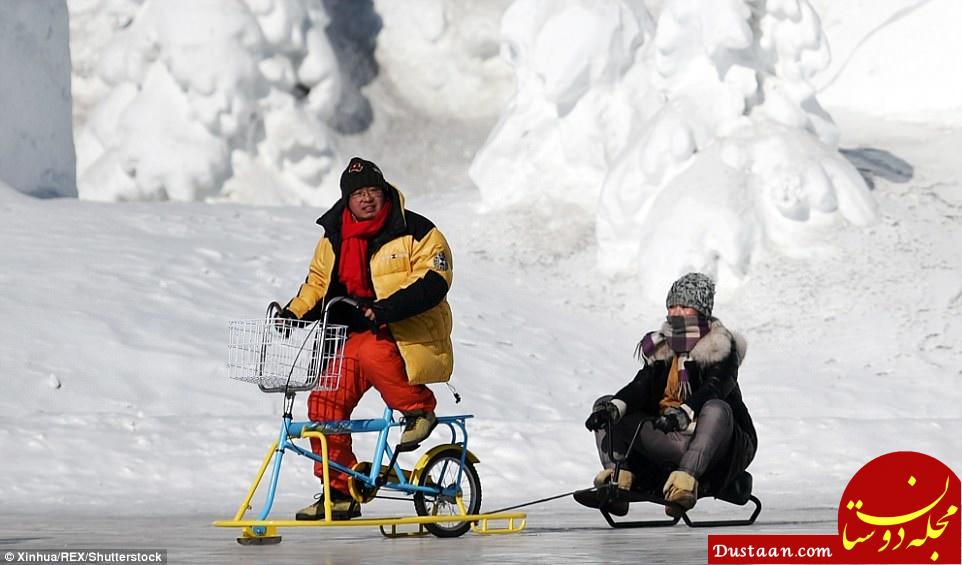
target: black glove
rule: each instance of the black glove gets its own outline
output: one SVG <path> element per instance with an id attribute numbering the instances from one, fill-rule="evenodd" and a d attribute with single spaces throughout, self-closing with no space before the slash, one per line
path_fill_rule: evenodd
<path id="1" fill-rule="evenodd" d="M 285 338 L 289 338 L 293 325 L 288 321 L 293 320 L 299 320 L 298 316 L 287 308 L 284 308 L 275 315 L 274 330 Z"/>
<path id="2" fill-rule="evenodd" d="M 621 417 L 621 413 L 616 405 L 610 401 L 604 403 L 589 416 L 585 422 L 585 426 L 588 430 L 593 431 L 608 428 L 609 424 L 613 424 L 619 421 Z"/>
<path id="3" fill-rule="evenodd" d="M 356 303 L 355 307 L 357 312 L 355 318 L 356 322 L 361 325 L 355 329 L 360 331 L 365 327 L 372 332 L 376 333 L 381 323 L 379 320 L 378 313 L 372 301 L 368 299 L 357 298 L 353 299 Z M 368 318 L 366 314 L 369 310 L 374 314 L 375 320 Z"/>
<path id="4" fill-rule="evenodd" d="M 669 407 L 664 411 L 662 415 L 655 420 L 653 424 L 655 428 L 667 433 L 683 430 L 687 428 L 692 421 L 685 410 L 679 407 Z"/>

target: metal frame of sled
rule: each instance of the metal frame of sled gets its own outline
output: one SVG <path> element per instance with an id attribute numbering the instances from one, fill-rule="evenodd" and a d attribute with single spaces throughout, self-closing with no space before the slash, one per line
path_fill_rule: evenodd
<path id="1" fill-rule="evenodd" d="M 751 494 L 743 501 L 732 500 L 722 496 L 713 497 L 727 503 L 739 506 L 744 506 L 751 502 L 755 505 L 750 517 L 743 519 L 719 520 L 692 520 L 686 512 L 677 517 L 658 520 L 615 520 L 606 508 L 611 496 L 611 489 L 605 489 L 609 491 L 599 509 L 603 517 L 612 528 L 626 528 L 659 527 L 674 526 L 681 520 L 688 526 L 693 528 L 710 527 L 748 526 L 753 524 L 761 512 L 762 507 L 761 502 L 757 497 Z M 628 496 L 629 503 L 646 502 L 661 506 L 667 506 L 672 504 L 660 497 L 635 491 L 631 491 Z"/>
<path id="2" fill-rule="evenodd" d="M 712 520 L 697 521 L 692 519 L 678 506 L 665 500 L 657 490 L 631 490 L 627 492 L 627 500 L 629 504 L 637 502 L 648 502 L 665 507 L 671 507 L 678 511 L 678 516 L 657 520 L 628 520 L 616 521 L 608 510 L 609 503 L 613 502 L 613 496 L 623 496 L 621 490 L 617 486 L 617 477 L 632 450 L 643 424 L 654 418 L 643 418 L 638 424 L 624 456 L 616 456 L 611 442 L 607 441 L 607 453 L 610 461 L 616 462 L 607 484 L 573 493 L 578 501 L 578 495 L 594 492 L 602 493 L 597 507 L 611 528 L 630 528 L 675 526 L 682 519 L 688 527 L 715 527 L 748 526 L 754 524 L 762 509 L 761 501 L 752 494 L 753 480 L 750 473 L 743 471 L 732 480 L 730 484 L 716 493 L 709 490 L 699 490 L 697 499 L 711 497 L 736 506 L 744 506 L 751 502 L 755 505 L 748 519 Z M 607 429 L 611 430 L 613 423 L 609 418 Z"/>

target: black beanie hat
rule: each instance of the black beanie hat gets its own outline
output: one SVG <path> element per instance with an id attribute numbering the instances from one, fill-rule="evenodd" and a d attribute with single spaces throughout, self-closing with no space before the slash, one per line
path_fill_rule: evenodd
<path id="1" fill-rule="evenodd" d="M 385 189 L 387 186 L 380 169 L 373 162 L 357 157 L 353 157 L 346 168 L 343 172 L 340 179 L 340 185 L 342 198 L 346 201 L 352 192 L 361 188 L 373 186 Z"/>

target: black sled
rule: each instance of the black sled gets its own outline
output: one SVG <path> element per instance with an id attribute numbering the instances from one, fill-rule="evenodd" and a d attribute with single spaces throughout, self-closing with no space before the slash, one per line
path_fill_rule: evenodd
<path id="1" fill-rule="evenodd" d="M 673 526 L 683 519 L 688 527 L 716 527 L 752 525 L 760 514 L 762 506 L 760 500 L 752 494 L 753 481 L 750 473 L 744 471 L 716 492 L 709 481 L 699 481 L 697 499 L 711 497 L 738 506 L 745 506 L 750 502 L 755 505 L 748 519 L 714 520 L 693 521 L 680 506 L 667 502 L 662 496 L 662 488 L 673 468 L 654 464 L 632 450 L 645 419 L 638 424 L 627 450 L 628 457 L 616 457 L 609 441 L 605 442 L 609 460 L 615 462 L 614 470 L 607 483 L 598 487 L 576 491 L 573 495 L 576 501 L 585 506 L 598 509 L 612 528 L 631 528 Z M 664 507 L 669 519 L 616 521 L 612 516 L 627 516 L 631 503 L 648 502 Z M 617 487 L 617 478 L 619 471 L 625 462 L 635 472 L 631 490 L 627 492 Z M 608 430 L 613 425 L 609 421 Z"/>
<path id="2" fill-rule="evenodd" d="M 661 486 L 667 478 L 667 474 L 660 475 L 661 481 L 637 484 L 628 492 L 618 489 L 615 484 L 606 484 L 600 487 L 587 489 L 574 493 L 575 500 L 585 506 L 598 509 L 612 528 L 631 528 L 672 526 L 683 520 L 688 527 L 711 527 L 744 526 L 752 525 L 760 514 L 762 506 L 760 500 L 752 494 L 752 477 L 746 470 L 717 494 L 712 492 L 709 484 L 699 485 L 698 499 L 710 497 L 738 506 L 746 506 L 750 502 L 754 505 L 750 517 L 743 519 L 719 520 L 694 520 L 679 507 L 664 500 L 661 491 Z M 663 519 L 637 520 L 624 520 L 618 521 L 614 518 L 626 515 L 631 505 L 639 502 L 646 502 L 665 507 L 673 506 L 677 516 Z"/>

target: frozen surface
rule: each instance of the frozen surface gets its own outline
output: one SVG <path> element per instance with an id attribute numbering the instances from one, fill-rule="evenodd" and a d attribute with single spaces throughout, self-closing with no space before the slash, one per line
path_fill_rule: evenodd
<path id="1" fill-rule="evenodd" d="M 470 533 L 455 539 L 443 540 L 432 537 L 392 540 L 381 537 L 376 527 L 325 528 L 292 528 L 281 530 L 282 544 L 271 546 L 247 547 L 235 544 L 236 530 L 215 528 L 208 524 L 221 516 L 193 515 L 144 516 L 120 519 L 109 515 L 66 517 L 53 517 L 30 514 L 0 517 L 0 550 L 36 548 L 120 548 L 167 549 L 169 563 L 381 563 L 389 561 L 405 563 L 633 563 L 705 563 L 708 533 L 835 533 L 835 508 L 774 508 L 764 511 L 754 526 L 720 529 L 691 529 L 679 524 L 670 528 L 612 530 L 598 512 L 579 507 L 570 499 L 536 507 L 529 512 L 529 526 L 520 534 L 484 536 Z M 646 506 L 631 510 L 630 519 L 661 519 L 659 507 Z"/>

